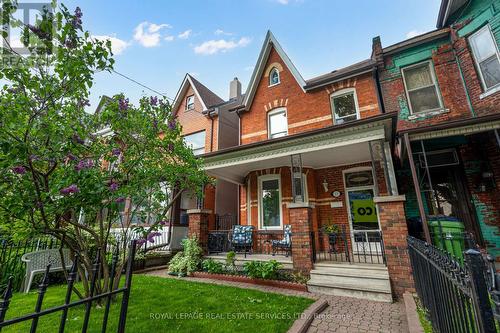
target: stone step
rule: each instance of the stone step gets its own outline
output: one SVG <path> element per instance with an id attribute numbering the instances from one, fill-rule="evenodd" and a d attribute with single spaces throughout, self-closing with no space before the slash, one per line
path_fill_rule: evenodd
<path id="1" fill-rule="evenodd" d="M 381 264 L 373 264 L 353 263 L 353 264 L 345 262 L 338 263 L 334 262 L 320 262 L 314 264 L 314 268 L 333 268 L 331 267 L 344 268 L 358 270 L 376 270 L 387 271 L 387 267 L 385 265 Z"/>
<path id="2" fill-rule="evenodd" d="M 388 271 L 386 267 L 382 265 L 362 265 L 358 264 L 354 265 L 346 264 L 327 263 L 323 264 L 315 264 L 314 268 L 311 272 L 311 278 L 307 283 L 309 291 L 332 295 L 353 297 L 378 301 L 392 302 L 392 295 L 390 281 Z"/>

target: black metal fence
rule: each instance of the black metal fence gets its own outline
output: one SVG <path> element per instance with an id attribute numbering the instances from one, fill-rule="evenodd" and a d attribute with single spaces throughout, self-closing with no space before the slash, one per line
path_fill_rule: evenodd
<path id="1" fill-rule="evenodd" d="M 221 231 L 226 230 L 231 230 L 233 226 L 237 224 L 237 220 L 235 215 L 230 214 L 225 214 L 221 215 L 217 214 L 216 216 L 215 223 L 215 230 Z"/>
<path id="2" fill-rule="evenodd" d="M 423 306 L 427 311 L 434 330 L 438 332 L 497 332 L 488 290 L 492 290 L 492 299 L 495 300 L 496 286 L 491 282 L 498 279 L 491 278 L 497 276 L 477 249 L 469 249 L 464 252 L 464 265 L 455 257 L 444 251 L 419 239 L 409 236 L 407 240 L 415 285 L 417 293 Z"/>
<path id="3" fill-rule="evenodd" d="M 21 257 L 26 253 L 49 249 L 60 247 L 60 242 L 53 238 L 47 237 L 43 238 L 39 238 L 22 241 L 14 241 L 6 239 L 0 239 L 0 294 L 7 287 L 8 278 L 12 276 L 11 283 L 14 289 L 18 289 L 20 286 L 23 280 L 25 272 L 25 264 L 21 261 Z"/>
<path id="4" fill-rule="evenodd" d="M 87 274 L 90 279 L 90 283 L 89 296 L 75 301 L 71 301 L 74 286 L 77 280 L 79 256 L 75 256 L 67 280 L 67 286 L 64 304 L 59 306 L 48 308 L 42 310 L 43 301 L 48 287 L 48 277 L 50 269 L 50 263 L 46 268 L 44 276 L 38 288 L 38 296 L 34 310 L 32 313 L 5 320 L 9 307 L 13 293 L 13 289 L 12 278 L 9 278 L 7 286 L 0 301 L 0 331 L 7 326 L 12 326 L 24 322 L 31 321 L 30 333 L 36 333 L 40 317 L 60 312 L 61 314 L 58 330 L 60 333 L 64 332 L 67 320 L 68 312 L 71 309 L 78 306 L 85 306 L 85 311 L 82 324 L 81 332 L 87 332 L 89 328 L 89 322 L 92 306 L 96 302 L 100 302 L 104 301 L 104 311 L 101 326 L 101 332 L 106 332 L 108 324 L 110 309 L 113 298 L 118 295 L 122 295 L 120 306 L 118 328 L 118 332 L 125 332 L 128 305 L 132 279 L 132 267 L 134 259 L 136 247 L 135 241 L 132 241 L 129 250 L 128 260 L 126 264 L 125 273 L 125 280 L 123 286 L 115 288 L 115 279 L 121 279 L 121 273 L 116 275 L 119 257 L 117 250 L 113 255 L 107 290 L 104 290 L 102 293 L 96 294 L 96 286 L 100 281 L 102 275 L 101 266 L 102 260 L 106 260 L 106 258 L 102 258 L 98 251 L 92 267 L 92 271 Z"/>

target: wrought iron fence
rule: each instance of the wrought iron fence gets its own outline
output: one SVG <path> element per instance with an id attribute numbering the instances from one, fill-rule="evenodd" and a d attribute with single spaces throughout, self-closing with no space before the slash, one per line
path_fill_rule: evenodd
<path id="1" fill-rule="evenodd" d="M 26 253 L 55 248 L 60 247 L 60 242 L 54 238 L 48 237 L 40 238 L 23 241 L 14 241 L 6 239 L 0 239 L 0 294 L 6 287 L 9 276 L 12 276 L 11 283 L 15 290 L 19 288 L 23 280 L 25 272 L 25 268 L 24 264 L 21 260 L 21 257 Z"/>
<path id="2" fill-rule="evenodd" d="M 225 214 L 221 215 L 217 214 L 216 216 L 215 225 L 215 230 L 231 230 L 233 226 L 237 224 L 237 220 L 235 216 L 231 214 Z"/>
<path id="3" fill-rule="evenodd" d="M 464 265 L 456 258 L 442 250 L 421 240 L 408 236 L 408 247 L 416 290 L 422 304 L 429 314 L 430 320 L 435 331 L 440 332 L 497 332 L 492 309 L 488 292 L 488 266 L 480 252 L 475 249 L 469 249 L 464 252 Z"/>
<path id="4" fill-rule="evenodd" d="M 118 328 L 118 332 L 125 332 L 128 305 L 132 279 L 132 267 L 136 248 L 135 241 L 132 241 L 129 248 L 129 255 L 125 270 L 125 281 L 123 287 L 114 288 L 116 280 L 121 278 L 121 274 L 115 274 L 119 257 L 118 250 L 113 254 L 108 289 L 102 293 L 96 294 L 96 285 L 102 276 L 101 267 L 102 260 L 107 260 L 100 256 L 98 251 L 91 272 L 87 273 L 90 278 L 90 292 L 89 296 L 75 301 L 71 301 L 74 285 L 77 281 L 78 267 L 78 256 L 75 257 L 67 279 L 67 286 L 64 304 L 59 306 L 42 309 L 43 302 L 48 286 L 48 276 L 50 268 L 50 263 L 46 268 L 44 276 L 38 288 L 38 296 L 34 311 L 29 314 L 5 320 L 9 307 L 13 293 L 12 279 L 10 278 L 6 288 L 0 301 L 0 332 L 4 327 L 12 326 L 24 322 L 31 321 L 31 325 L 30 332 L 35 333 L 37 330 L 39 319 L 44 316 L 60 312 L 61 314 L 58 331 L 62 333 L 65 329 L 69 309 L 79 306 L 85 306 L 85 311 L 82 324 L 81 332 L 87 332 L 89 328 L 89 321 L 93 303 L 102 300 L 105 302 L 101 326 L 101 332 L 106 332 L 108 325 L 109 316 L 112 299 L 116 296 L 122 294 L 120 305 Z"/>

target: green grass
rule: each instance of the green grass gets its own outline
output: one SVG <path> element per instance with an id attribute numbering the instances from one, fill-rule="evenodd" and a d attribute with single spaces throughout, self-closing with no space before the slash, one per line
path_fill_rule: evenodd
<path id="1" fill-rule="evenodd" d="M 432 324 L 428 318 L 428 314 L 427 311 L 422 305 L 420 301 L 416 296 L 415 299 L 417 307 L 417 312 L 419 319 L 420 322 L 424 331 L 424 333 L 433 333 L 433 331 Z"/>
<path id="2" fill-rule="evenodd" d="M 127 318 L 127 332 L 153 333 L 162 332 L 286 332 L 295 320 L 313 301 L 307 298 L 286 296 L 246 289 L 151 276 L 134 275 Z M 14 294 L 7 315 L 7 319 L 33 312 L 38 292 L 34 291 L 27 294 Z M 43 308 L 62 305 L 66 288 L 62 285 L 48 288 Z M 65 332 L 80 332 L 84 314 L 83 306 L 69 311 Z M 57 332 L 60 320 L 60 312 L 40 318 L 38 332 Z M 104 309 L 93 307 L 91 314 L 89 332 L 100 332 Z M 111 308 L 108 332 L 116 332 L 119 314 L 119 304 L 114 303 Z M 30 321 L 3 329 L 1 333 L 29 331 Z"/>

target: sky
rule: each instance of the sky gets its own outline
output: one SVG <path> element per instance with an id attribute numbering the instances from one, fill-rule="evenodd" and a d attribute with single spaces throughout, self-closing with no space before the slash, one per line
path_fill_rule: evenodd
<path id="1" fill-rule="evenodd" d="M 245 90 L 260 51 L 267 30 L 270 29 L 304 78 L 308 79 L 368 58 L 371 52 L 371 41 L 374 36 L 380 36 L 384 47 L 425 32 L 435 29 L 440 0 L 214 0 L 171 0 L 65 0 L 65 4 L 73 10 L 77 5 L 83 10 L 83 27 L 97 38 L 111 38 L 115 56 L 115 70 L 169 97 L 174 98 L 185 74 L 190 73 L 222 98 L 228 99 L 229 83 L 234 77 L 238 77 Z M 158 95 L 116 74 L 97 73 L 91 93 L 91 109 L 95 109 L 100 97 L 123 92 L 135 104 L 142 95 Z"/>

